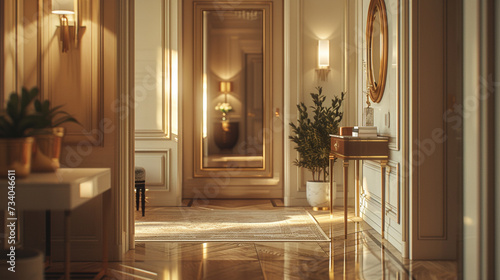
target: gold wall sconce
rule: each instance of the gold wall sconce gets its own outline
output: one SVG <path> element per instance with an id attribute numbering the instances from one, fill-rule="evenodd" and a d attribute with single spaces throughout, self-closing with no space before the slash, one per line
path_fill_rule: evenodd
<path id="1" fill-rule="evenodd" d="M 330 61 L 329 54 L 329 40 L 318 40 L 318 67 L 316 71 L 320 79 L 320 80 L 325 81 L 330 71 L 329 62 Z"/>
<path id="2" fill-rule="evenodd" d="M 219 91 L 222 93 L 224 93 L 225 99 L 225 103 L 227 103 L 227 94 L 232 92 L 232 82 L 226 81 L 221 81 L 219 84 Z"/>
<path id="3" fill-rule="evenodd" d="M 60 36 L 62 43 L 62 53 L 68 52 L 70 47 L 71 41 L 71 33 L 73 33 L 73 39 L 74 47 L 77 47 L 80 34 L 79 33 L 81 28 L 79 22 L 78 7 L 79 9 L 78 0 L 52 0 L 52 13 L 60 16 Z M 71 14 L 73 21 L 71 24 L 69 18 Z M 70 27 L 74 27 L 72 28 L 72 32 L 70 32 Z"/>

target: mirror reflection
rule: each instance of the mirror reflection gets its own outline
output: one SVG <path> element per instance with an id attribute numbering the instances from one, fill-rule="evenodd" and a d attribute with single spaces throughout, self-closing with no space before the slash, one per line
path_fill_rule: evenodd
<path id="1" fill-rule="evenodd" d="M 202 164 L 203 168 L 262 168 L 264 147 L 263 134 L 264 107 L 263 74 L 263 10 L 213 10 L 203 11 L 203 123 Z"/>
<path id="2" fill-rule="evenodd" d="M 383 41 L 381 37 L 381 28 L 380 13 L 377 9 L 374 14 L 373 25 L 373 32 L 371 44 L 372 60 L 373 60 L 372 65 L 372 72 L 375 89 L 379 83 L 381 52 L 382 48 L 381 45 Z"/>

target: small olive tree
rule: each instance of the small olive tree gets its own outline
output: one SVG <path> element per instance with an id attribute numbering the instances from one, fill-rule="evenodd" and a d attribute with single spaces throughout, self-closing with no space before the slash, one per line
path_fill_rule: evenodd
<path id="1" fill-rule="evenodd" d="M 330 134 L 338 134 L 338 127 L 343 117 L 343 113 L 340 109 L 343 102 L 345 93 L 342 92 L 340 98 L 336 96 L 331 102 L 331 106 L 327 107 L 322 106 L 327 96 L 322 94 L 322 87 L 316 87 L 318 93 L 310 93 L 313 100 L 314 105 L 309 107 L 312 109 L 312 118 L 310 118 L 308 113 L 307 108 L 303 102 L 297 105 L 298 111 L 298 115 L 297 124 L 290 123 L 293 134 L 288 138 L 296 145 L 295 149 L 299 152 L 299 158 L 293 162 L 296 166 L 305 168 L 312 172 L 314 182 L 327 182 L 329 162 L 329 156 L 331 148 Z"/>

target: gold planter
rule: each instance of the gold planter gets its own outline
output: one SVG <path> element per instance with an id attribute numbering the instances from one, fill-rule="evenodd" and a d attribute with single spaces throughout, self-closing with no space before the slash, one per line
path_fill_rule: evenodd
<path id="1" fill-rule="evenodd" d="M 15 170 L 16 177 L 25 177 L 29 175 L 30 171 L 31 162 L 32 156 L 32 145 L 34 140 L 33 137 L 28 137 L 24 138 L 4 138 L 0 139 L 0 179 L 6 179 L 9 170 Z"/>
<path id="2" fill-rule="evenodd" d="M 44 134 L 35 135 L 35 143 L 33 146 L 33 156 L 31 170 L 34 172 L 55 172 L 60 166 L 60 162 L 59 160 L 61 151 L 62 141 L 64 134 L 64 128 L 60 127 L 58 127 L 51 129 L 47 130 Z"/>

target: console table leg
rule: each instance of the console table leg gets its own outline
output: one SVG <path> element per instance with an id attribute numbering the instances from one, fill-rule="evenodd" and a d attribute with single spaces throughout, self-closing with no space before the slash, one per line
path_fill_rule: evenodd
<path id="1" fill-rule="evenodd" d="M 51 216 L 51 212 L 50 210 L 46 210 L 45 215 L 45 236 L 46 240 L 45 249 L 45 267 L 50 267 L 51 265 Z"/>
<path id="2" fill-rule="evenodd" d="M 380 164 L 381 164 L 381 224 L 381 236 L 383 240 L 385 237 L 385 208 L 386 204 L 385 199 L 386 199 L 385 190 L 385 172 L 387 164 L 387 161 L 382 160 Z"/>
<path id="3" fill-rule="evenodd" d="M 64 266 L 64 279 L 70 280 L 70 211 L 65 211 L 64 214 Z"/>
<path id="4" fill-rule="evenodd" d="M 348 224 L 347 226 L 348 206 L 348 171 L 349 161 L 346 159 L 344 159 L 343 162 L 343 177 L 344 183 L 343 181 L 344 189 L 344 223 L 345 239 L 347 239 L 347 230 Z"/>
<path id="5" fill-rule="evenodd" d="M 333 170 L 335 158 L 330 158 L 330 164 L 329 168 L 330 176 L 330 219 L 333 219 L 333 204 L 334 206 L 333 200 L 333 196 L 335 189 L 335 187 L 333 183 L 334 181 L 334 174 Z M 332 241 L 333 239 L 333 232 L 332 234 Z"/>
<path id="6" fill-rule="evenodd" d="M 360 167 L 359 160 L 355 160 L 355 182 L 356 186 L 355 195 L 355 215 L 356 217 L 360 217 L 360 202 L 359 204 L 360 198 L 359 200 L 360 192 L 360 182 L 359 178 L 360 172 Z"/>

